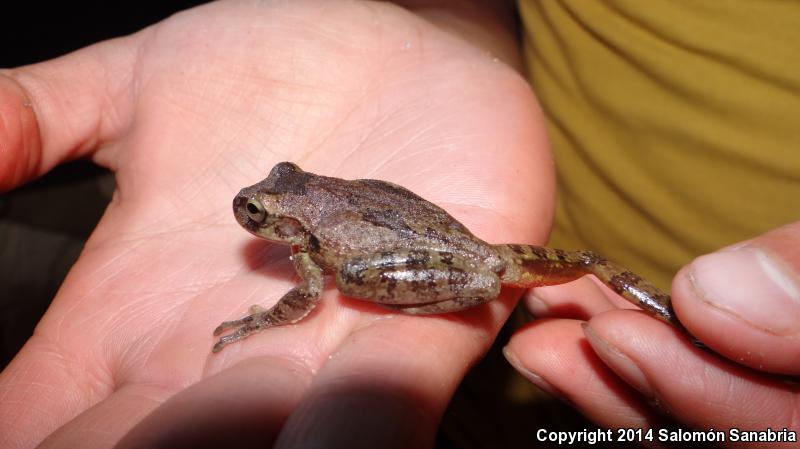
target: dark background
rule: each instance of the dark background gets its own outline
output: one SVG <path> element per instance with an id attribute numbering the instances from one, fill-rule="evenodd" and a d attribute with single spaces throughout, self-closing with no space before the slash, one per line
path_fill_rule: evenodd
<path id="1" fill-rule="evenodd" d="M 0 196 L 0 370 L 10 361 L 29 337 L 79 253 L 85 240 L 100 218 L 114 190 L 113 174 L 87 161 L 75 161 L 61 166 L 41 178 Z M 460 447 L 548 447 L 534 442 L 534 432 L 540 428 L 552 430 L 577 430 L 594 427 L 569 407 L 534 390 L 511 371 L 498 349 L 511 337 L 508 325 L 498 338 L 498 342 L 483 362 L 474 368 L 454 398 L 445 416 L 437 443 L 438 448 Z M 33 3 L 17 4 L 13 13 L 5 8 L 0 33 L 0 67 L 9 68 L 47 60 L 102 40 L 135 32 L 176 12 L 204 2 L 183 0 L 159 3 L 85 1 L 52 4 L 46 7 Z"/>

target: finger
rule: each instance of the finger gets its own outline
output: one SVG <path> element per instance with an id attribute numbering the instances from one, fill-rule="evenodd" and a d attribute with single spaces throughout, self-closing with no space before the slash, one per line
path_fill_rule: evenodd
<path id="1" fill-rule="evenodd" d="M 593 276 L 585 276 L 581 278 L 566 284 L 536 288 L 528 291 L 524 297 L 525 304 L 528 310 L 537 318 L 562 318 L 580 320 L 587 320 L 597 314 L 620 307 L 625 308 L 636 308 L 630 302 L 626 301 L 603 284 Z"/>
<path id="2" fill-rule="evenodd" d="M 119 440 L 134 424 L 142 419 L 160 403 L 171 394 L 173 390 L 155 385 L 134 385 L 121 388 L 101 401 L 83 411 L 73 419 L 67 422 L 48 435 L 41 443 L 37 445 L 37 449 L 65 449 L 79 447 L 86 449 L 98 449 L 114 447 Z"/>
<path id="3" fill-rule="evenodd" d="M 122 441 L 114 447 L 120 449 L 164 447 L 218 448 L 223 447 L 271 447 L 288 415 L 306 391 L 314 370 L 287 357 L 258 357 L 245 360 L 215 375 L 202 380 L 168 399 L 125 435 Z"/>
<path id="4" fill-rule="evenodd" d="M 126 88 L 131 79 L 132 52 L 129 48 L 137 45 L 141 35 L 95 45 L 54 60 L 15 69 L 0 70 L 0 193 L 46 172 L 63 161 L 87 155 L 98 145 L 111 140 L 121 129 L 130 106 Z M 67 348 L 50 335 L 46 336 L 38 330 L 0 375 L 0 447 L 33 447 L 50 433 L 105 398 L 114 388 L 107 364 L 78 348 Z"/>
<path id="5" fill-rule="evenodd" d="M 746 430 L 780 429 L 784 427 L 797 430 L 796 413 L 796 387 L 740 366 L 693 346 L 676 329 L 641 314 L 624 311 L 612 311 L 593 318 L 586 329 L 587 338 L 595 352 L 621 377 L 654 403 L 693 427 L 702 428 L 735 428 Z"/>
<path id="6" fill-rule="evenodd" d="M 789 374 L 800 374 L 800 223 L 795 223 L 751 240 L 743 244 L 698 258 L 678 274 L 673 285 L 674 306 L 679 317 L 688 330 L 715 351 L 737 362 L 762 371 Z"/>
<path id="7" fill-rule="evenodd" d="M 136 52 L 131 48 L 137 46 L 145 31 L 132 36 L 98 44 L 50 61 L 13 69 L 0 70 L 0 177 L 0 192 L 9 190 L 48 171 L 63 161 L 87 156 L 99 146 L 110 141 L 127 125 L 132 109 L 132 88 Z M 102 163 L 111 164 L 112 158 L 108 154 L 98 160 Z"/>
<path id="8" fill-rule="evenodd" d="M 21 351 L 0 374 L 0 447 L 19 448 L 36 446 L 50 433 L 108 395 L 113 389 L 113 380 L 109 378 L 105 365 L 100 361 L 84 354 L 75 354 L 35 333 Z"/>
<path id="9" fill-rule="evenodd" d="M 651 410 L 640 395 L 611 371 L 589 347 L 581 327 L 582 321 L 572 320 L 538 320 L 530 323 L 516 332 L 504 350 L 505 355 L 514 368 L 535 385 L 572 405 L 595 423 L 607 428 L 644 428 L 652 426 L 660 420 Z"/>
<path id="10" fill-rule="evenodd" d="M 7 191 L 32 176 L 28 174 L 36 171 L 41 159 L 40 148 L 41 143 L 38 124 L 30 102 L 21 86 L 12 79 L 5 76 L 0 71 L 0 192 Z"/>
<path id="11" fill-rule="evenodd" d="M 337 353 L 333 354 L 315 379 L 308 394 L 289 418 L 275 447 L 336 447 L 357 448 L 388 447 L 431 447 L 438 423 L 455 389 L 468 368 L 488 349 L 497 328 L 510 311 L 511 295 L 506 294 L 504 299 L 456 314 L 422 317 L 398 315 L 374 321 L 369 325 L 350 334 Z"/>

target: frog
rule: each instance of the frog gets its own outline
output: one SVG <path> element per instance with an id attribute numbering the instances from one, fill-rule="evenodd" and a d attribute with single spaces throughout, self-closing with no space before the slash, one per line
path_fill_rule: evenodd
<path id="1" fill-rule="evenodd" d="M 443 209 L 403 187 L 386 181 L 370 179 L 347 180 L 310 173 L 291 162 L 282 162 L 275 165 L 262 181 L 240 190 L 233 200 L 233 214 L 239 225 L 256 237 L 291 247 L 291 262 L 301 281 L 269 308 L 253 305 L 245 317 L 223 322 L 212 333 L 219 338 L 211 350 L 216 353 L 226 346 L 267 328 L 296 323 L 308 315 L 321 300 L 326 276 L 333 277 L 338 290 L 345 296 L 373 302 L 395 311 L 413 315 L 444 314 L 472 308 L 497 298 L 502 287 L 529 288 L 567 283 L 587 275 L 593 275 L 612 290 L 656 318 L 679 327 L 669 296 L 647 280 L 591 251 L 585 250 L 570 251 L 527 244 L 490 244 L 479 238 Z"/>

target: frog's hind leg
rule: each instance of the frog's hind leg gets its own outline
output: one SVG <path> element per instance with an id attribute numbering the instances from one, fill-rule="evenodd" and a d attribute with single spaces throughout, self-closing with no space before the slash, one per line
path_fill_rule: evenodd
<path id="1" fill-rule="evenodd" d="M 472 261 L 449 252 L 430 250 L 396 250 L 371 254 L 349 260 L 342 264 L 336 276 L 337 287 L 344 294 L 351 297 L 367 300 L 401 309 L 410 313 L 440 313 L 459 310 L 491 300 L 498 296 L 501 284 L 497 274 Z"/>
<path id="2" fill-rule="evenodd" d="M 236 329 L 231 333 L 221 337 L 213 347 L 212 352 L 219 352 L 225 346 L 248 336 L 265 328 L 297 322 L 304 317 L 316 306 L 321 296 L 323 284 L 323 275 L 321 269 L 312 261 L 307 253 L 297 253 L 292 256 L 296 270 L 302 279 L 300 284 L 285 294 L 275 305 L 268 309 L 256 305 L 249 307 L 250 315 L 237 320 L 222 322 L 214 331 L 214 335 L 217 336 L 230 329 Z"/>
<path id="3" fill-rule="evenodd" d="M 214 346 L 212 352 L 220 352 L 224 346 L 242 339 L 265 328 L 297 322 L 309 313 L 318 302 L 320 295 L 314 295 L 300 287 L 296 287 L 285 294 L 273 307 L 266 309 L 259 306 L 252 306 L 250 310 L 251 314 L 240 319 L 221 323 L 214 331 L 214 335 L 218 336 L 227 330 L 235 328 L 233 332 L 220 338 Z"/>
<path id="4" fill-rule="evenodd" d="M 567 251 L 538 246 L 509 244 L 494 246 L 507 262 L 506 270 L 501 276 L 504 285 L 508 285 L 525 288 L 566 283 L 592 273 L 602 282 L 631 303 L 635 304 L 657 318 L 677 326 L 681 327 L 675 316 L 671 306 L 670 296 L 639 276 L 624 268 L 613 263 L 590 251 Z"/>
<path id="5" fill-rule="evenodd" d="M 468 309 L 487 302 L 494 298 L 478 297 L 473 297 L 469 298 L 456 298 L 428 304 L 414 305 L 391 305 L 385 304 L 382 306 L 401 311 L 406 314 L 415 315 L 439 314 L 459 311 Z"/>
<path id="6" fill-rule="evenodd" d="M 655 317 L 682 328 L 675 315 L 671 305 L 671 297 L 652 284 L 648 281 L 632 272 L 589 251 L 579 251 L 581 256 L 588 271 L 593 274 L 601 281 L 617 293 L 632 303 L 640 307 Z"/>

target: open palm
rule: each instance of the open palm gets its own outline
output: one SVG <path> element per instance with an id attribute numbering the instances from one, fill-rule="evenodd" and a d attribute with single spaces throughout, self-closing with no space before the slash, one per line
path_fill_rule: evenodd
<path id="1" fill-rule="evenodd" d="M 70 158 L 89 156 L 116 171 L 117 189 L 111 203 L 32 338 L 0 378 L 0 442 L 3 447 L 86 447 L 136 446 L 150 441 L 194 438 L 208 446 L 240 440 L 274 441 L 283 427 L 282 442 L 347 435 L 342 423 L 355 422 L 393 436 L 394 444 L 430 443 L 441 413 L 464 372 L 485 351 L 508 312 L 512 297 L 447 317 L 409 317 L 342 297 L 329 287 L 320 306 L 301 324 L 267 330 L 212 356 L 213 330 L 221 321 L 242 317 L 250 304 L 270 305 L 297 282 L 284 248 L 254 239 L 234 221 L 229 203 L 240 187 L 260 181 L 277 161 L 292 160 L 311 172 L 346 178 L 379 178 L 402 184 L 443 207 L 488 241 L 534 242 L 543 240 L 551 215 L 552 175 L 538 109 L 524 81 L 504 64 L 398 8 L 381 4 L 222 2 L 182 13 L 129 37 L 101 43 L 53 61 L 6 72 L 0 90 L 19 109 L 20 127 L 5 134 L 13 151 L 0 165 L 0 188 L 10 188 Z"/>

